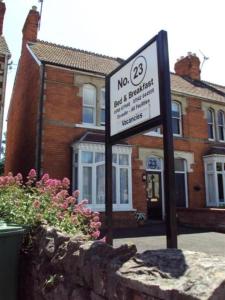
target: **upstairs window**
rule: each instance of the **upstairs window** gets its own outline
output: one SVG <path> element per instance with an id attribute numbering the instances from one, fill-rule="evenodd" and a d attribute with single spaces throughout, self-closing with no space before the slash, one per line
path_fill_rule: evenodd
<path id="1" fill-rule="evenodd" d="M 179 137 L 182 133 L 181 124 L 181 107 L 180 103 L 173 101 L 172 104 L 172 124 L 173 134 L 175 135 L 179 135 Z"/>
<path id="2" fill-rule="evenodd" d="M 222 111 L 218 111 L 217 116 L 217 123 L 218 137 L 219 141 L 225 141 L 225 125 L 224 112 Z"/>
<path id="3" fill-rule="evenodd" d="M 91 124 L 95 125 L 96 121 L 96 89 L 93 85 L 87 84 L 86 83 L 83 87 L 83 123 L 87 124 Z"/>
<path id="4" fill-rule="evenodd" d="M 208 130 L 208 137 L 210 140 L 214 140 L 215 138 L 214 125 L 215 127 L 214 115 L 214 111 L 212 109 L 208 109 L 207 114 Z"/>
<path id="5" fill-rule="evenodd" d="M 100 106 L 100 125 L 103 125 L 104 127 L 105 123 L 105 88 L 102 88 L 101 91 Z"/>

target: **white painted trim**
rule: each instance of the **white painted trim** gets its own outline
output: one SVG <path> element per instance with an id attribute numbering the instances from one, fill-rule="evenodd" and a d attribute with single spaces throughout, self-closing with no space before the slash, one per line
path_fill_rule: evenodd
<path id="1" fill-rule="evenodd" d="M 91 129 L 105 131 L 105 126 L 98 126 L 90 124 L 84 123 L 80 124 L 75 124 L 75 127 L 89 129 Z"/>
<path id="2" fill-rule="evenodd" d="M 43 65 L 42 64 L 41 62 L 33 52 L 28 44 L 26 44 L 26 46 L 31 55 L 39 66 Z"/>

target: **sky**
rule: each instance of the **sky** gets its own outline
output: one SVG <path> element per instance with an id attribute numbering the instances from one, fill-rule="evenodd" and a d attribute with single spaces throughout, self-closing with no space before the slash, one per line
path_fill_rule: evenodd
<path id="1" fill-rule="evenodd" d="M 168 36 L 170 70 L 174 72 L 174 64 L 179 57 L 184 56 L 189 52 L 196 53 L 202 62 L 204 56 L 209 57 L 202 66 L 201 79 L 225 86 L 225 46 L 224 37 L 225 19 L 224 15 L 225 5 L 224 0 L 168 0 L 91 0 L 43 0 L 43 5 L 41 25 L 38 35 L 38 39 L 93 52 L 126 59 L 161 30 L 167 30 Z M 12 55 L 12 64 L 9 70 L 6 94 L 5 120 L 6 117 L 18 61 L 20 55 L 23 24 L 30 9 L 35 4 L 40 11 L 40 2 L 36 0 L 5 0 L 6 10 L 3 32 Z"/>

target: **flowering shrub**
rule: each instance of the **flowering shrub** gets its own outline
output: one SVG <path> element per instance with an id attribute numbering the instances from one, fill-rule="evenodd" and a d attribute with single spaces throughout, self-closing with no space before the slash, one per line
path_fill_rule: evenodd
<path id="1" fill-rule="evenodd" d="M 38 182 L 36 176 L 36 172 L 33 168 L 29 173 L 25 181 L 20 173 L 15 176 L 11 173 L 6 176 L 0 176 L 0 219 L 1 219 L 8 223 L 15 223 L 19 225 L 23 225 L 36 226 L 40 224 L 47 224 L 65 232 L 70 234 L 81 233 L 85 234 L 88 238 L 97 239 L 100 234 L 99 228 L 100 230 L 101 223 L 99 220 L 99 213 L 91 211 L 91 209 L 86 207 L 88 200 L 83 200 L 78 203 L 79 191 L 75 191 L 70 196 L 68 190 L 70 186 L 70 182 L 68 178 L 64 178 L 63 180 L 51 179 L 48 174 L 44 174 Z"/>

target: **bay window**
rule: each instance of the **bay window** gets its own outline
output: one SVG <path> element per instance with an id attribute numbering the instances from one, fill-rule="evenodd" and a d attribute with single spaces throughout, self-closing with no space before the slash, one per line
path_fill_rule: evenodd
<path id="1" fill-rule="evenodd" d="M 89 204 L 92 209 L 101 211 L 105 209 L 105 148 L 103 144 L 91 143 L 80 143 L 73 146 L 74 151 L 73 154 L 73 189 L 80 189 L 80 199 L 87 199 Z M 131 147 L 125 146 L 113 146 L 113 153 L 112 176 L 112 186 L 113 210 L 128 210 L 132 209 L 131 180 Z"/>
<path id="2" fill-rule="evenodd" d="M 205 175 L 206 197 L 207 206 L 217 207 L 220 206 L 224 206 L 225 204 L 225 156 L 223 155 L 219 155 L 214 154 L 204 157 Z"/>

